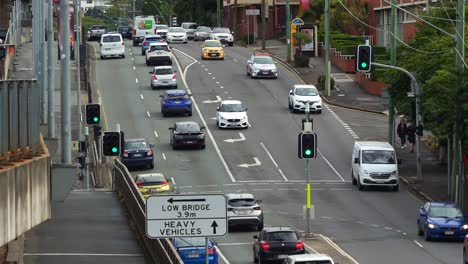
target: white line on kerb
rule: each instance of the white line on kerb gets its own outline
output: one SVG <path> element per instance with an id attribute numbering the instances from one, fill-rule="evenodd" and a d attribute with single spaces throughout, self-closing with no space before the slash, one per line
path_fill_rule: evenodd
<path id="1" fill-rule="evenodd" d="M 216 245 L 215 248 L 216 248 L 219 255 L 223 260 L 226 264 L 230 264 L 230 263 L 222 253 L 218 247 Z"/>
<path id="2" fill-rule="evenodd" d="M 138 83 L 138 78 L 136 78 L 136 83 Z"/>
<path id="3" fill-rule="evenodd" d="M 325 161 L 335 173 L 337 175 L 338 175 L 339 178 L 344 182 L 345 180 L 339 173 L 326 158 L 321 152 L 322 151 L 318 150 L 318 153 L 322 156 Z"/>
<path id="4" fill-rule="evenodd" d="M 157 131 L 154 131 L 154 134 L 156 138 L 158 138 L 158 134 Z"/>
<path id="5" fill-rule="evenodd" d="M 419 241 L 413 240 L 413 242 L 417 244 L 419 247 L 424 248 L 423 245 L 418 242 Z"/>
<path id="6" fill-rule="evenodd" d="M 136 70 L 136 68 L 137 67 L 133 66 L 133 70 Z"/>
<path id="7" fill-rule="evenodd" d="M 318 253 L 318 251 L 317 251 L 311 247 L 304 243 L 304 245 L 307 249 L 309 253 Z"/>
<path id="8" fill-rule="evenodd" d="M 288 180 L 281 170 L 278 165 L 275 161 L 274 159 L 266 147 L 263 142 L 260 142 L 260 144 L 272 161 L 275 166 L 278 170 L 285 181 L 289 181 Z"/>
<path id="9" fill-rule="evenodd" d="M 166 159 L 166 157 L 164 153 L 162 153 L 162 156 L 165 161 Z"/>
<path id="10" fill-rule="evenodd" d="M 149 112 L 147 111 L 146 113 L 149 119 L 151 117 Z"/>
<path id="11" fill-rule="evenodd" d="M 24 255 L 29 256 L 113 256 L 132 257 L 136 257 L 145 256 L 142 254 L 124 254 L 118 253 L 114 254 L 108 253 L 110 254 L 94 253 L 24 253 Z"/>
<path id="12" fill-rule="evenodd" d="M 143 100 L 144 98 L 143 94 L 140 94 L 141 99 Z"/>
<path id="13" fill-rule="evenodd" d="M 254 243 L 252 242 L 239 242 L 237 243 L 221 243 L 217 244 L 220 246 L 224 246 L 239 245 L 251 245 Z"/>

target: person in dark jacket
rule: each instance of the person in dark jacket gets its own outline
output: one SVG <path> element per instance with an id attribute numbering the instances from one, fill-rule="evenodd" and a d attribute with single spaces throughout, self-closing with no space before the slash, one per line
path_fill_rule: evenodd
<path id="1" fill-rule="evenodd" d="M 408 141 L 410 144 L 410 152 L 413 153 L 415 149 L 416 133 L 415 135 L 416 129 L 412 124 L 410 124 L 407 129 L 407 137 Z"/>
<path id="2" fill-rule="evenodd" d="M 398 124 L 397 131 L 398 136 L 400 137 L 401 143 L 402 148 L 405 148 L 406 142 L 406 138 L 408 133 L 407 128 L 406 122 L 405 124 L 403 117 L 400 118 L 400 123 Z"/>

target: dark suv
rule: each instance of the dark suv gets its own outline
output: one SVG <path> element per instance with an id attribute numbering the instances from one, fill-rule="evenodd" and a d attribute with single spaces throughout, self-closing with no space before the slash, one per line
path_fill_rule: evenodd
<path id="1" fill-rule="evenodd" d="M 287 255 L 305 254 L 304 244 L 299 238 L 299 236 L 295 230 L 289 227 L 265 227 L 258 235 L 252 236 L 255 240 L 253 246 L 253 250 L 254 262 L 256 263 L 281 262 L 289 256 Z"/>

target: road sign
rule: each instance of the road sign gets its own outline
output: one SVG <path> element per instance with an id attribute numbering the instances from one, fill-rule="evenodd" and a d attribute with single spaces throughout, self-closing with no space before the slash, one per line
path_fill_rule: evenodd
<path id="1" fill-rule="evenodd" d="M 246 15 L 260 15 L 260 10 L 258 9 L 246 9 Z"/>
<path id="2" fill-rule="evenodd" d="M 304 21 L 300 18 L 294 18 L 291 23 L 292 25 L 296 25 L 296 26 L 300 25 L 304 25 Z"/>
<path id="3" fill-rule="evenodd" d="M 202 195 L 157 195 L 148 197 L 146 203 L 146 233 L 149 238 L 194 237 L 204 237 L 225 236 L 227 233 L 227 200 L 225 196 L 221 194 L 204 194 Z"/>

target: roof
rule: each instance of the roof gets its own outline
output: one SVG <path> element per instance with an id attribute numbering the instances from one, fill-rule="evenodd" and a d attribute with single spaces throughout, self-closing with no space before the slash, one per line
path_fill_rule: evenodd
<path id="1" fill-rule="evenodd" d="M 300 254 L 298 255 L 290 255 L 289 258 L 290 259 L 297 261 L 311 261 L 328 260 L 332 260 L 332 259 L 329 255 L 323 254 Z"/>
<path id="2" fill-rule="evenodd" d="M 166 93 L 169 94 L 173 95 L 174 94 L 186 94 L 187 92 L 183 90 L 178 90 L 179 89 L 175 90 L 167 90 Z"/>
<path id="3" fill-rule="evenodd" d="M 132 138 L 128 139 L 125 139 L 125 142 L 135 142 L 142 141 L 146 141 L 146 139 L 144 138 Z"/>
<path id="4" fill-rule="evenodd" d="M 176 122 L 177 127 L 178 126 L 182 126 L 187 125 L 187 126 L 192 125 L 200 125 L 195 121 L 183 121 L 179 122 Z"/>
<path id="5" fill-rule="evenodd" d="M 264 230 L 268 232 L 286 231 L 296 231 L 292 228 L 287 226 L 271 226 L 267 227 L 264 227 Z"/>
<path id="6" fill-rule="evenodd" d="M 429 202 L 430 204 L 430 206 L 443 207 L 457 207 L 455 203 L 451 202 Z"/>
<path id="7" fill-rule="evenodd" d="M 243 103 L 239 100 L 225 100 L 221 101 L 221 104 L 241 104 Z"/>
<path id="8" fill-rule="evenodd" d="M 266 52 L 255 52 L 254 55 L 257 56 L 270 56 L 270 54 Z"/>
<path id="9" fill-rule="evenodd" d="M 359 144 L 363 150 L 367 149 L 369 150 L 379 148 L 377 149 L 394 150 L 394 149 L 388 142 L 374 141 L 356 141 L 356 144 Z"/>
<path id="10" fill-rule="evenodd" d="M 312 85 L 300 84 L 296 84 L 295 83 L 294 88 L 313 88 L 317 89 L 316 86 Z"/>
<path id="11" fill-rule="evenodd" d="M 154 69 L 168 69 L 168 68 L 172 69 L 172 66 L 165 65 L 162 65 L 158 66 L 154 66 Z"/>
<path id="12" fill-rule="evenodd" d="M 161 35 L 157 34 L 152 34 L 150 35 L 145 35 L 145 38 L 149 38 L 153 37 L 154 38 L 158 38 L 156 37 L 162 38 Z"/>
<path id="13" fill-rule="evenodd" d="M 235 199 L 246 198 L 255 199 L 254 195 L 253 194 L 245 193 L 229 193 L 228 195 L 227 193 L 227 198 L 230 199 Z"/>
<path id="14" fill-rule="evenodd" d="M 143 174 L 139 174 L 136 176 L 141 177 L 163 177 L 165 178 L 163 174 L 161 173 L 147 173 Z"/>

